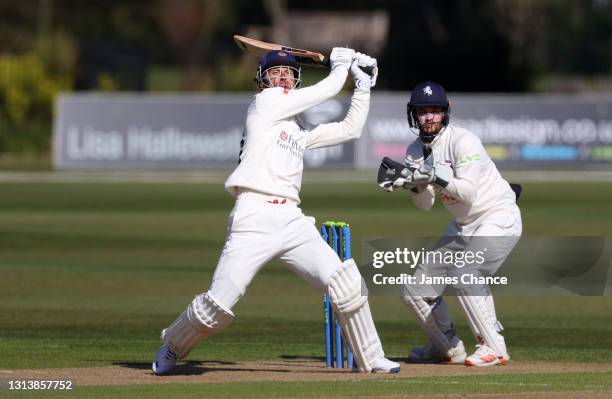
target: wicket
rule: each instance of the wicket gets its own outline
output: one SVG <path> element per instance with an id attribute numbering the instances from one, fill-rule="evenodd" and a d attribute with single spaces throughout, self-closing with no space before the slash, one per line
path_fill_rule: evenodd
<path id="1" fill-rule="evenodd" d="M 334 324 L 334 317 L 330 300 L 326 294 L 323 298 L 324 310 L 326 367 L 331 368 L 345 368 L 344 355 L 344 351 L 346 354 L 346 367 L 352 368 L 354 364 L 353 355 L 348 344 L 344 343 L 341 326 L 337 321 Z M 351 235 L 349 223 L 341 222 L 326 221 L 321 227 L 321 233 L 322 237 L 334 250 L 342 261 L 344 261 L 351 258 Z M 335 362 L 334 359 L 334 348 L 335 350 Z"/>

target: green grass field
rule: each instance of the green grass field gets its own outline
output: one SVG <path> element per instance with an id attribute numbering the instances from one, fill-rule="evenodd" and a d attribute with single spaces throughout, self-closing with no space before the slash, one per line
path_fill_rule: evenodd
<path id="1" fill-rule="evenodd" d="M 206 291 L 225 237 L 226 218 L 234 203 L 220 183 L 186 184 L 1 183 L 0 196 L 0 371 L 47 368 L 121 366 L 145 368 L 158 348 L 160 330 L 174 319 L 196 293 Z M 559 297 L 500 297 L 496 302 L 514 364 L 503 374 L 448 377 L 382 378 L 360 382 L 357 374 L 347 381 L 301 381 L 200 384 L 77 386 L 78 397 L 283 397 L 378 396 L 470 394 L 476 392 L 492 394 L 585 391 L 612 394 L 611 373 L 587 372 L 583 368 L 592 363 L 612 363 L 612 297 Z M 196 349 L 189 360 L 230 362 L 323 357 L 321 295 L 278 263 L 271 263 L 257 276 L 241 302 L 234 308 L 237 318 L 229 328 Z M 440 235 L 451 216 L 440 206 L 428 213 L 416 211 L 406 193 L 385 194 L 369 183 L 303 184 L 302 209 L 319 220 L 346 220 L 352 224 L 354 253 L 359 258 L 361 237 L 374 236 Z M 526 183 L 520 205 L 523 213 L 524 235 L 612 235 L 612 184 L 606 183 Z M 426 341 L 398 297 L 371 297 L 372 310 L 388 357 L 405 358 L 409 349 Z M 575 371 L 528 375 L 514 374 L 522 362 L 575 363 Z M 451 306 L 460 334 L 472 345 L 467 327 L 455 306 Z M 44 397 L 61 394 L 37 393 Z"/>

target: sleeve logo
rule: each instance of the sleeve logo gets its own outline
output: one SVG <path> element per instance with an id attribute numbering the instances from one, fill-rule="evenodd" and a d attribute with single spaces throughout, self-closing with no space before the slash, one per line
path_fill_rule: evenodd
<path id="1" fill-rule="evenodd" d="M 469 154 L 471 155 L 467 155 L 460 159 L 459 164 L 463 164 L 475 161 L 479 161 L 480 159 L 480 155 L 478 154 Z"/>

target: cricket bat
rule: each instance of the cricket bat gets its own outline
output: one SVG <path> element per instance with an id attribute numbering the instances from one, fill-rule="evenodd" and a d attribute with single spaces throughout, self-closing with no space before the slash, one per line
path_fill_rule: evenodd
<path id="1" fill-rule="evenodd" d="M 294 56 L 297 62 L 303 65 L 308 65 L 324 67 L 329 65 L 329 59 L 320 53 L 281 45 L 277 44 L 269 43 L 238 35 L 234 35 L 234 40 L 241 50 L 247 52 L 254 54 L 258 56 L 262 56 L 270 51 L 281 50 Z"/>
<path id="2" fill-rule="evenodd" d="M 238 35 L 234 35 L 233 38 L 238 47 L 243 51 L 251 53 L 261 57 L 269 51 L 280 50 L 290 54 L 302 65 L 307 65 L 323 67 L 330 67 L 329 58 L 321 53 L 282 45 L 265 42 Z M 371 66 L 366 68 L 362 68 L 365 72 L 371 74 L 372 70 Z"/>

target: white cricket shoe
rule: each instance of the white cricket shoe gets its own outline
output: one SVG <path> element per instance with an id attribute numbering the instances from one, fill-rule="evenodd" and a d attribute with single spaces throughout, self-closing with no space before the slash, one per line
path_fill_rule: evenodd
<path id="1" fill-rule="evenodd" d="M 444 353 L 431 343 L 419 348 L 416 348 L 411 351 L 409 356 L 411 361 L 419 363 L 439 363 L 458 364 L 462 364 L 465 362 L 467 355 L 463 342 L 456 336 L 451 339 L 451 344 L 454 346 L 446 353 Z"/>
<path id="2" fill-rule="evenodd" d="M 476 345 L 476 349 L 475 353 L 465 359 L 465 365 L 469 366 L 486 367 L 486 366 L 503 365 L 509 362 L 510 358 L 507 353 L 503 354 L 499 354 L 490 347 L 486 345 Z"/>
<path id="3" fill-rule="evenodd" d="M 381 357 L 373 362 L 373 366 L 371 372 L 374 373 L 398 373 L 400 370 L 400 364 L 392 361 L 384 357 Z"/>
<path id="4" fill-rule="evenodd" d="M 152 370 L 156 375 L 160 375 L 165 374 L 173 368 L 176 364 L 177 359 L 177 355 L 170 349 L 168 345 L 164 344 L 159 350 L 156 354 L 155 359 L 152 365 Z"/>

